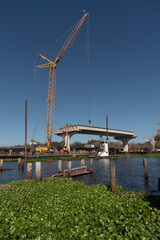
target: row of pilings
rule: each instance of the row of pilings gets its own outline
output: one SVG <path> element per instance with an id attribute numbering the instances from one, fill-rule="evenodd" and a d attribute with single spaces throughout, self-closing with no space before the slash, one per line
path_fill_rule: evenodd
<path id="1" fill-rule="evenodd" d="M 27 164 L 27 178 L 30 179 L 32 178 L 32 162 L 27 162 L 23 160 L 25 159 L 18 158 L 18 165 L 17 167 L 7 168 L 3 168 L 3 159 L 0 159 L 0 171 L 16 169 L 24 169 L 24 164 Z M 115 163 L 110 163 L 110 176 L 111 188 L 112 192 L 116 192 L 116 172 Z M 41 176 L 41 162 L 35 162 L 35 172 L 36 180 L 39 181 L 42 179 Z M 144 158 L 143 160 L 144 172 L 145 181 L 147 190 L 149 182 L 148 177 L 148 172 L 147 159 Z M 58 160 L 58 172 L 57 177 L 59 177 L 63 175 L 62 164 L 62 160 Z M 93 160 L 91 157 L 89 160 L 89 171 L 86 172 L 88 173 L 93 173 Z M 68 177 L 70 177 L 72 176 L 71 171 L 72 167 L 71 169 L 72 162 L 71 160 L 67 160 L 68 162 Z M 81 159 L 81 166 L 84 166 L 85 164 L 85 159 Z M 158 191 L 160 191 L 160 178 L 158 178 Z"/>

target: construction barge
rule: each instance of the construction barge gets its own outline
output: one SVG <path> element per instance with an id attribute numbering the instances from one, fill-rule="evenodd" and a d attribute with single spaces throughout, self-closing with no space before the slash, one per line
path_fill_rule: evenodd
<path id="1" fill-rule="evenodd" d="M 42 179 L 43 181 L 48 180 L 52 180 L 62 177 L 75 177 L 81 175 L 89 174 L 93 172 L 92 171 L 88 171 L 87 168 L 87 166 L 80 166 L 82 167 L 71 168 L 70 172 L 69 173 L 69 169 L 62 170 L 64 171 L 61 173 L 56 174 L 51 176 L 52 177 L 46 177 Z"/>

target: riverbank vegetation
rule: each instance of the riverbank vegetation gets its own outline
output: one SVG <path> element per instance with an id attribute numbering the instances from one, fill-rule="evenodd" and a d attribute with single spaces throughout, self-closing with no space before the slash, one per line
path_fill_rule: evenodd
<path id="1" fill-rule="evenodd" d="M 160 239 L 160 210 L 150 207 L 148 202 L 143 199 L 138 197 L 135 193 L 124 192 L 119 186 L 117 194 L 112 193 L 104 184 L 87 186 L 82 183 L 74 181 L 70 178 L 60 179 L 43 182 L 39 182 L 26 180 L 22 180 L 11 183 L 10 188 L 5 188 L 0 190 L 0 197 L 1 201 L 0 208 L 0 239 L 34 239 L 38 240 L 43 239 L 45 240 L 50 239 L 98 239 Z"/>
<path id="2" fill-rule="evenodd" d="M 117 158 L 122 157 L 138 157 L 142 158 L 149 157 L 160 157 L 160 153 L 127 153 L 123 154 L 119 154 L 118 153 Z"/>
<path id="3" fill-rule="evenodd" d="M 82 156 L 84 155 L 74 157 L 74 156 L 67 155 L 57 156 L 48 157 L 48 158 L 44 156 L 37 158 L 32 158 L 32 157 L 27 160 L 32 161 L 52 161 L 56 160 L 54 161 L 61 160 L 63 161 L 68 160 L 81 160 L 82 158 L 86 158 L 90 155 L 86 155 Z"/>
<path id="4" fill-rule="evenodd" d="M 59 156 L 61 155 L 53 156 L 55 155 L 51 156 L 39 155 L 32 157 L 33 156 L 28 157 L 27 162 L 45 161 L 52 161 L 63 160 L 61 161 L 65 160 L 63 161 L 68 160 L 80 160 L 84 158 L 87 159 L 89 155 L 90 154 L 86 154 L 86 155 L 75 156 L 67 155 L 63 155 Z M 4 162 L 12 162 L 16 161 L 17 163 L 17 158 L 4 158 Z"/>
<path id="5" fill-rule="evenodd" d="M 34 156 L 35 157 L 30 156 L 27 161 L 31 162 L 42 161 L 52 161 L 63 160 L 61 161 L 70 160 L 75 160 L 88 159 L 89 155 L 90 156 L 89 152 L 88 154 L 83 154 L 79 156 L 65 155 L 59 155 L 48 157 L 44 155 L 40 155 Z M 160 153 L 141 153 L 143 154 L 137 153 L 125 153 L 123 154 L 118 154 L 115 156 L 113 156 L 113 159 L 115 159 L 123 157 L 137 157 L 141 158 L 152 157 L 160 157 Z M 4 162 L 12 162 L 17 161 L 17 158 L 3 158 Z M 92 154 L 91 154 L 95 158 L 96 160 L 96 155 Z"/>

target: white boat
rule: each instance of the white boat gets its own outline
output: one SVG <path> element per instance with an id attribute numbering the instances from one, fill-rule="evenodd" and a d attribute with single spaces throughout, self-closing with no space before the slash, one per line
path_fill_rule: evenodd
<path id="1" fill-rule="evenodd" d="M 100 151 L 98 153 L 98 157 L 104 157 L 102 158 L 106 157 L 109 157 L 109 153 L 108 140 L 102 140 L 100 144 Z"/>
<path id="2" fill-rule="evenodd" d="M 108 115 L 106 115 L 106 140 L 101 140 L 100 145 L 100 150 L 97 155 L 99 159 L 100 158 L 107 159 L 112 159 L 113 157 L 114 156 L 109 156 L 109 149 L 108 142 L 109 144 L 108 133 Z"/>

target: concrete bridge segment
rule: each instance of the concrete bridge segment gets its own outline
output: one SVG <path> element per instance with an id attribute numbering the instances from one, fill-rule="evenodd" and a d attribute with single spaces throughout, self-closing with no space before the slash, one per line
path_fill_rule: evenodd
<path id="1" fill-rule="evenodd" d="M 70 141 L 71 137 L 75 134 L 86 134 L 91 135 L 106 136 L 106 128 L 97 127 L 82 125 L 70 125 L 68 128 L 68 136 L 66 136 L 66 132 L 67 128 L 66 127 L 60 128 L 59 127 L 59 131 L 55 133 L 55 135 L 62 136 L 65 140 L 65 144 L 68 148 L 70 151 Z M 120 130 L 112 129 L 108 129 L 108 136 L 111 136 L 118 140 L 122 141 L 123 145 L 123 150 L 126 152 L 128 152 L 128 144 L 129 140 L 136 138 L 136 136 L 134 132 L 130 131 Z"/>

